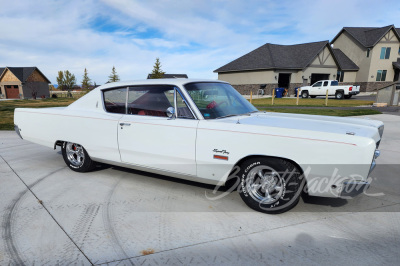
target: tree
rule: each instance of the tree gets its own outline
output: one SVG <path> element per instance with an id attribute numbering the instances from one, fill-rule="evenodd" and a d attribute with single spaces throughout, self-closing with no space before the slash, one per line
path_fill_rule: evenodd
<path id="1" fill-rule="evenodd" d="M 88 73 L 86 68 L 85 67 L 82 83 L 82 89 L 90 89 L 88 88 L 92 85 L 91 80 L 88 76 Z"/>
<path id="2" fill-rule="evenodd" d="M 120 79 L 119 76 L 116 71 L 115 66 L 113 66 L 111 76 L 110 74 L 109 79 L 107 83 L 113 82 L 117 82 L 121 80 Z"/>
<path id="3" fill-rule="evenodd" d="M 61 90 L 65 90 L 69 91 L 73 89 L 74 86 L 76 86 L 76 80 L 75 75 L 70 72 L 67 70 L 65 71 L 59 71 L 58 74 L 57 81 L 58 85 Z"/>
<path id="4" fill-rule="evenodd" d="M 165 71 L 164 73 L 161 69 L 161 64 L 158 57 L 157 59 L 156 57 L 156 61 L 153 68 L 150 78 L 153 79 L 159 79 L 164 77 Z"/>

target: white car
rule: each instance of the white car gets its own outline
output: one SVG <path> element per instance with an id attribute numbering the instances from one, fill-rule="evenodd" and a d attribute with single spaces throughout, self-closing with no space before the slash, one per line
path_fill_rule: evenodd
<path id="1" fill-rule="evenodd" d="M 348 85 L 339 85 L 338 81 L 334 80 L 322 80 L 317 82 L 310 86 L 306 86 L 300 87 L 300 94 L 304 99 L 309 97 L 314 98 L 318 96 L 325 96 L 328 89 L 328 96 L 335 96 L 336 99 L 350 99 L 354 95 L 360 94 L 360 86 Z"/>
<path id="2" fill-rule="evenodd" d="M 235 181 L 239 192 L 245 203 L 253 209 L 268 213 L 284 212 L 295 206 L 301 193 L 307 188 L 309 195 L 328 197 L 352 197 L 364 191 L 369 185 L 368 175 L 375 165 L 375 159 L 379 154 L 378 148 L 383 132 L 383 123 L 375 120 L 260 112 L 227 83 L 213 80 L 160 79 L 106 84 L 95 89 L 67 107 L 34 109 L 30 108 L 16 108 L 14 117 L 15 129 L 22 139 L 53 148 L 61 146 L 63 158 L 72 170 L 80 172 L 90 171 L 98 162 L 127 167 L 215 185 L 223 185 L 229 180 Z"/>

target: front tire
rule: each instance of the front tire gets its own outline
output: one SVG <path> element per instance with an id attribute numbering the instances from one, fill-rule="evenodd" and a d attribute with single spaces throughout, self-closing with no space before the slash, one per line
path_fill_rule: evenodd
<path id="1" fill-rule="evenodd" d="M 257 211 L 272 214 L 282 213 L 287 211 L 294 207 L 298 202 L 305 184 L 305 180 L 300 170 L 292 163 L 284 159 L 274 158 L 261 157 L 257 158 L 251 158 L 243 162 L 239 171 L 240 183 L 239 193 L 244 202 L 251 208 Z"/>
<path id="2" fill-rule="evenodd" d="M 71 170 L 78 172 L 86 172 L 90 171 L 95 167 L 95 163 L 91 159 L 86 150 L 80 144 L 69 142 L 63 142 L 62 148 L 62 152 L 63 158 L 65 162 Z"/>
<path id="3" fill-rule="evenodd" d="M 309 94 L 308 91 L 305 91 L 301 92 L 302 99 L 303 98 L 308 98 Z"/>

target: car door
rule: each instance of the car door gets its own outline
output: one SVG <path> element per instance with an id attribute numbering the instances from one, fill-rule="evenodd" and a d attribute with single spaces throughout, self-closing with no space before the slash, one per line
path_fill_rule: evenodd
<path id="1" fill-rule="evenodd" d="M 309 94 L 315 96 L 313 95 L 317 96 L 315 95 L 321 95 L 321 91 L 322 81 L 320 81 L 316 82 L 316 83 L 312 85 L 312 89 L 309 93 Z"/>
<path id="2" fill-rule="evenodd" d="M 323 81 L 323 82 L 322 88 L 320 88 L 320 92 L 321 94 L 319 95 L 326 95 L 326 91 L 329 90 L 329 81 Z M 332 92 L 328 91 L 329 94 Z"/>
<path id="3" fill-rule="evenodd" d="M 196 175 L 196 169 L 195 144 L 198 121 L 187 106 L 185 101 L 177 90 L 177 98 L 178 112 L 176 118 L 169 118 L 167 114 L 167 109 L 174 106 L 174 95 L 175 87 L 166 85 L 157 85 L 155 86 L 136 86 L 128 88 L 127 97 L 126 114 L 124 114 L 119 122 L 118 131 L 118 135 L 119 149 L 122 162 L 152 169 L 194 176 Z"/>

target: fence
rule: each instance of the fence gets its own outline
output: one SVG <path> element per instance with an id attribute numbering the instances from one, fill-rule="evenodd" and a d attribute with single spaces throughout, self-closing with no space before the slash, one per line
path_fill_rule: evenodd
<path id="1" fill-rule="evenodd" d="M 65 91 L 50 91 L 50 97 L 52 97 L 52 95 L 57 95 L 58 98 L 68 98 L 72 97 L 74 98 L 78 98 L 82 96 L 88 92 L 82 91 L 69 91 L 71 92 Z"/>

